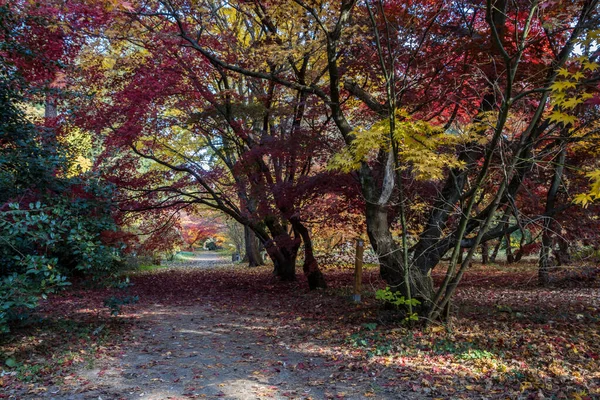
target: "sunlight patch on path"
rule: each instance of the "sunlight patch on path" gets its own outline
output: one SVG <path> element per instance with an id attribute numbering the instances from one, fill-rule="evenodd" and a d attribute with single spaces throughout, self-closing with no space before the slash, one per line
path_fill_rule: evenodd
<path id="1" fill-rule="evenodd" d="M 193 255 L 178 255 L 176 260 L 166 262 L 165 265 L 170 267 L 179 268 L 204 268 L 208 269 L 217 267 L 232 266 L 231 256 L 217 252 L 211 251 L 194 252 Z"/>

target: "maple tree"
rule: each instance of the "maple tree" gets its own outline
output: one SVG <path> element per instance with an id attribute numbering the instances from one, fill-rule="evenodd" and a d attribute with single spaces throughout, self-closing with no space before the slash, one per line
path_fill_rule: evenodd
<path id="1" fill-rule="evenodd" d="M 245 226 L 256 235 L 274 262 L 276 273 L 286 280 L 294 279 L 296 257 L 300 244 L 304 243 L 304 271 L 313 288 L 325 286 L 312 249 L 312 242 L 303 215 L 311 200 L 327 192 L 341 194 L 354 190 L 352 181 L 324 169 L 324 158 L 335 146 L 327 133 L 330 127 L 329 118 L 322 119 L 322 111 L 301 91 L 292 91 L 258 80 L 231 76 L 224 70 L 198 60 L 194 53 L 173 45 L 173 38 L 163 35 L 162 30 L 169 31 L 169 24 L 148 29 L 145 21 L 138 21 L 131 44 L 115 43 L 114 48 L 126 56 L 106 66 L 105 58 L 97 58 L 98 66 L 92 66 L 93 60 L 87 59 L 90 83 L 110 80 L 116 91 L 98 94 L 93 119 L 86 110 L 77 122 L 88 129 L 101 132 L 108 127 L 111 131 L 106 140 L 105 159 L 114 166 L 112 181 L 130 193 L 143 192 L 143 195 L 125 195 L 130 201 L 127 207 L 133 211 L 156 208 L 182 209 L 192 204 L 201 204 L 223 211 Z M 239 17 L 223 14 L 218 21 L 232 33 L 236 24 L 240 25 Z M 136 162 L 139 157 L 153 162 L 140 169 Z M 153 86 L 147 84 L 156 76 L 162 76 Z M 248 244 L 254 243 L 249 236 Z M 251 255 L 257 251 L 246 251 Z"/>
<path id="2" fill-rule="evenodd" d="M 554 180 L 534 172 L 547 163 L 556 163 L 571 147 L 588 148 L 595 139 L 594 131 L 597 37 L 593 26 L 598 16 L 596 1 L 578 1 L 566 6 L 558 2 L 499 1 L 386 3 L 378 1 L 308 2 L 302 1 L 198 2 L 166 1 L 74 3 L 67 7 L 65 17 L 76 20 L 88 8 L 102 16 L 82 30 L 72 29 L 71 33 L 87 46 L 79 55 L 80 73 L 71 79 L 87 82 L 90 96 L 71 99 L 77 111 L 70 123 L 105 137 L 103 156 L 98 163 L 111 166 L 111 180 L 121 188 L 119 201 L 128 211 L 177 212 L 198 203 L 222 210 L 255 234 L 273 260 L 276 274 L 287 280 L 294 279 L 297 253 L 304 243 L 304 270 L 313 288 L 325 285 L 315 259 L 308 223 L 324 193 L 356 199 L 354 178 L 359 183 L 368 237 L 379 258 L 382 277 L 405 299 L 416 298 L 420 315 L 435 319 L 445 310 L 477 247 L 519 231 L 522 239 L 536 221 L 552 221 L 553 182 L 564 182 L 557 168 Z M 528 206 L 527 185 L 534 180 L 547 190 L 546 210 Z M 447 253 L 452 253 L 446 280 L 435 290 L 430 275 Z M 542 235 L 541 272 L 548 253 L 548 235 Z M 582 195 L 575 199 L 584 204 L 594 197 Z M 328 213 L 337 214 L 341 210 L 328 207 Z"/>
<path id="3" fill-rule="evenodd" d="M 542 138 L 552 142 L 551 134 L 572 121 L 548 112 L 551 86 L 557 88 L 559 70 L 567 65 L 571 52 L 597 19 L 597 1 L 580 1 L 566 7 L 559 2 L 525 2 L 521 4 L 498 1 L 463 3 L 428 2 L 394 3 L 344 1 L 335 5 L 324 2 L 280 1 L 267 4 L 258 1 L 229 3 L 223 10 L 244 15 L 250 23 L 241 26 L 245 34 L 223 35 L 218 43 L 213 41 L 220 18 L 212 2 L 159 1 L 140 4 L 128 3 L 136 20 L 165 24 L 173 31 L 173 48 L 196 55 L 215 68 L 297 91 L 322 102 L 354 159 L 366 205 L 365 211 L 368 236 L 379 257 L 382 277 L 404 296 L 420 299 L 425 314 L 435 318 L 448 303 L 478 244 L 518 229 L 518 225 L 498 223 L 497 213 L 518 214 L 512 200 L 520 191 L 524 179 L 537 162 L 536 153 Z M 428 216 L 415 243 L 408 244 L 403 181 L 421 177 L 429 179 L 437 192 L 430 200 Z M 370 138 L 378 120 L 388 120 L 381 127 L 391 132 L 367 159 L 369 149 L 357 153 L 361 136 L 359 126 L 367 124 Z M 436 295 L 429 274 L 448 250 L 454 251 L 447 277 Z M 446 129 L 438 142 L 422 142 L 428 137 L 420 120 Z M 397 215 L 404 230 L 402 245 L 393 240 L 389 217 Z M 449 158 L 440 157 L 438 165 L 426 154 L 440 154 L 440 148 L 451 146 Z M 495 181 L 496 187 L 481 197 L 480 186 Z M 458 267 L 458 253 L 468 247 L 467 256 Z M 254 36 L 258 28 L 269 36 Z M 474 214 L 476 203 L 480 211 Z"/>

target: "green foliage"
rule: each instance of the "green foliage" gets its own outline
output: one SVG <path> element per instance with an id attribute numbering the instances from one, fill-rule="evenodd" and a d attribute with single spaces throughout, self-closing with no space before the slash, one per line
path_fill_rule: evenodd
<path id="1" fill-rule="evenodd" d="M 471 349 L 467 351 L 459 354 L 457 357 L 460 360 L 470 360 L 487 359 L 491 359 L 495 358 L 495 355 L 489 351 L 477 349 Z"/>
<path id="2" fill-rule="evenodd" d="M 391 354 L 398 350 L 397 346 L 391 340 L 381 333 L 376 331 L 377 323 L 366 323 L 362 325 L 363 329 L 350 335 L 346 338 L 346 342 L 351 346 L 359 349 L 363 349 L 367 351 L 367 356 L 369 357 L 382 356 Z"/>
<path id="3" fill-rule="evenodd" d="M 95 214 L 103 209 L 95 207 L 92 201 L 75 201 L 59 196 L 51 206 L 38 202 L 30 204 L 28 210 L 15 203 L 9 203 L 9 210 L 4 213 L 4 217 L 0 222 L 0 230 L 4 246 L 0 250 L 0 260 L 3 264 L 3 273 L 22 272 L 34 263 L 38 256 L 54 260 L 51 265 L 65 275 L 77 274 L 91 277 L 97 281 L 115 277 L 117 264 L 120 259 L 120 249 L 103 244 L 101 234 L 106 231 L 115 231 L 115 225 L 109 215 Z"/>
<path id="4" fill-rule="evenodd" d="M 377 327 L 377 324 L 375 323 L 366 323 L 362 325 L 364 328 L 370 331 L 374 331 Z"/>
<path id="5" fill-rule="evenodd" d="M 149 272 L 158 270 L 166 268 L 169 266 L 165 265 L 143 264 L 136 268 L 136 271 L 143 272 Z"/>
<path id="6" fill-rule="evenodd" d="M 453 354 L 457 359 L 466 360 L 487 359 L 497 357 L 494 353 L 478 348 L 479 344 L 468 341 L 459 341 L 448 338 L 439 338 L 434 341 L 432 348 L 435 353 L 440 354 Z"/>
<path id="7" fill-rule="evenodd" d="M 417 299 L 413 298 L 409 300 L 404 297 L 398 293 L 391 290 L 389 286 L 384 289 L 377 290 L 376 295 L 376 299 L 395 305 L 395 306 L 408 305 L 416 306 L 421 303 Z"/>
<path id="8" fill-rule="evenodd" d="M 69 285 L 65 277 L 56 272 L 52 264 L 56 260 L 49 260 L 44 257 L 27 256 L 23 263 L 27 268 L 25 272 L 20 274 L 16 273 L 1 278 L 0 283 L 0 333 L 5 333 L 9 332 L 9 321 L 26 319 L 27 315 L 23 310 L 32 309 L 37 306 L 38 298 L 40 295 L 44 297 L 62 287 Z"/>
<path id="9" fill-rule="evenodd" d="M 420 301 L 414 298 L 408 299 L 398 293 L 391 290 L 389 286 L 384 289 L 380 289 L 376 291 L 376 299 L 388 304 L 392 305 L 397 308 L 399 308 L 402 306 L 410 306 L 414 307 L 420 304 Z M 405 319 L 407 321 L 418 321 L 418 314 L 414 313 L 409 313 Z"/>
<path id="10" fill-rule="evenodd" d="M 90 202 L 72 202 L 64 198 L 57 198 L 53 207 L 49 207 L 39 201 L 25 209 L 14 203 L 10 204 L 0 220 L 0 235 L 2 242 L 0 249 L 0 332 L 8 332 L 8 323 L 12 320 L 24 318 L 23 310 L 35 308 L 39 296 L 44 296 L 68 285 L 67 276 L 78 274 L 92 278 L 95 282 L 115 279 L 119 267 L 119 249 L 102 244 L 100 233 L 112 226 L 110 218 L 94 217 L 85 213 Z"/>

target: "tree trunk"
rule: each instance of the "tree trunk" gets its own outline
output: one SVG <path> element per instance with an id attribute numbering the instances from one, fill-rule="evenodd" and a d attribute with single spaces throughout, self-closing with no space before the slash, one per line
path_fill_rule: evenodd
<path id="1" fill-rule="evenodd" d="M 267 250 L 274 263 L 274 274 L 278 277 L 283 281 L 295 281 L 296 277 L 295 273 L 297 253 L 298 248 L 297 247 L 294 249 L 277 249 L 272 253 Z"/>
<path id="2" fill-rule="evenodd" d="M 57 112 L 56 99 L 52 96 L 49 94 L 46 95 L 45 104 L 45 110 L 44 116 L 46 120 L 46 121 L 53 120 L 57 118 Z"/>
<path id="3" fill-rule="evenodd" d="M 554 252 L 558 266 L 568 265 L 571 261 L 571 258 L 569 252 L 569 242 L 562 237 L 559 236 L 557 241 L 558 243 L 558 250 L 555 250 Z"/>
<path id="4" fill-rule="evenodd" d="M 261 263 L 261 265 L 264 265 L 265 263 L 265 255 L 262 253 L 265 252 L 265 248 L 263 242 L 259 240 L 258 241 L 258 249 L 259 259 Z"/>
<path id="5" fill-rule="evenodd" d="M 294 281 L 296 278 L 295 271 L 297 254 L 298 252 L 299 244 L 289 247 L 278 246 L 273 240 L 271 240 L 265 244 L 265 249 L 269 257 L 273 263 L 273 274 L 283 281 Z"/>
<path id="6" fill-rule="evenodd" d="M 304 259 L 303 272 L 307 279 L 310 291 L 320 288 L 325 289 L 327 285 L 324 277 L 319 268 L 317 261 L 314 256 L 312 241 L 308 229 L 296 218 L 291 218 L 290 221 L 295 229 L 301 236 L 304 243 L 305 255 Z"/>
<path id="7" fill-rule="evenodd" d="M 538 271 L 538 283 L 543 286 L 547 286 L 550 282 L 549 271 L 552 266 L 551 263 L 550 253 L 552 246 L 552 238 L 553 234 L 552 229 L 552 222 L 553 220 L 551 216 L 554 210 L 557 194 L 561 183 L 563 170 L 566 157 L 566 147 L 563 147 L 557 160 L 552 182 L 547 194 L 544 218 L 542 238 L 542 245 L 540 251 L 540 255 Z"/>
<path id="8" fill-rule="evenodd" d="M 258 249 L 258 245 L 256 236 L 252 230 L 248 226 L 244 226 L 244 230 L 245 248 L 246 253 L 244 258 L 246 262 L 248 262 L 249 267 L 255 267 L 260 265 L 264 265 Z"/>
<path id="9" fill-rule="evenodd" d="M 495 264 L 497 256 L 502 243 L 502 238 L 499 238 L 494 248 L 490 257 L 490 262 Z"/>
<path id="10" fill-rule="evenodd" d="M 506 234 L 508 235 L 505 235 L 506 247 L 506 256 L 507 264 L 511 264 L 515 262 L 514 257 L 512 253 L 511 239 L 510 234 Z"/>
<path id="11" fill-rule="evenodd" d="M 538 271 L 538 281 L 539 285 L 546 286 L 550 283 L 550 279 L 549 272 L 552 266 L 550 254 L 552 243 L 552 238 L 550 233 L 550 229 L 547 228 L 548 223 L 544 220 L 544 231 L 542 235 L 542 245 L 541 245 L 539 262 Z"/>
<path id="12" fill-rule="evenodd" d="M 270 257 L 273 261 L 274 265 L 274 269 L 273 273 L 283 281 L 293 281 L 296 279 L 295 272 L 297 254 L 301 241 L 299 238 L 293 237 L 288 233 L 286 228 L 278 221 L 273 217 L 265 218 L 265 223 L 271 233 L 273 239 L 265 243 L 265 248 Z"/>
<path id="13" fill-rule="evenodd" d="M 267 254 L 272 261 L 274 267 L 273 274 L 286 282 L 295 280 L 295 267 L 298 249 L 300 245 L 300 240 L 296 238 L 291 238 L 280 224 L 271 217 L 258 224 L 250 225 L 251 229 L 264 247 Z M 259 260 L 263 259 L 257 251 Z"/>
<path id="14" fill-rule="evenodd" d="M 387 207 L 367 201 L 366 210 L 367 231 L 372 247 L 377 255 L 380 266 L 380 274 L 383 280 L 390 286 L 391 290 L 399 293 L 406 298 L 411 297 L 420 301 L 421 305 L 415 309 L 419 314 L 423 314 L 429 307 L 434 294 L 433 283 L 430 273 L 430 269 L 424 270 L 415 266 L 409 269 L 408 273 L 409 277 L 410 287 L 405 286 L 403 261 L 402 256 L 402 249 L 393 239 L 389 228 L 387 211 Z"/>
<path id="15" fill-rule="evenodd" d="M 516 251 L 513 257 L 513 261 L 514 263 L 518 263 L 522 258 L 524 255 L 524 251 L 521 247 L 520 249 Z"/>
<path id="16" fill-rule="evenodd" d="M 482 264 L 485 265 L 489 264 L 489 246 L 488 242 L 484 242 L 481 246 L 482 258 Z"/>

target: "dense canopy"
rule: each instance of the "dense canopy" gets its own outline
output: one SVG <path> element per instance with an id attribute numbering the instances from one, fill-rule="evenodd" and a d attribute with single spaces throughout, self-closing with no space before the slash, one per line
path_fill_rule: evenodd
<path id="1" fill-rule="evenodd" d="M 40 298 L 81 279 L 114 286 L 127 285 L 121 272 L 141 259 L 157 262 L 182 250 L 229 248 L 249 266 L 268 264 L 282 284 L 295 280 L 298 263 L 310 290 L 328 288 L 328 275 L 322 268 L 334 264 L 351 265 L 355 239 L 367 240 L 367 251 L 387 288 L 376 295 L 404 322 L 414 327 L 449 321 L 453 296 L 473 262 L 493 263 L 499 253 L 508 265 L 526 258 L 535 262 L 538 285 L 551 286 L 564 265 L 598 264 L 600 177 L 600 7 L 597 0 L 548 1 L 526 0 L 339 0 L 50 0 L 44 1 L 0 0 L 0 235 L 0 331 L 7 331 L 25 308 L 33 308 Z"/>

